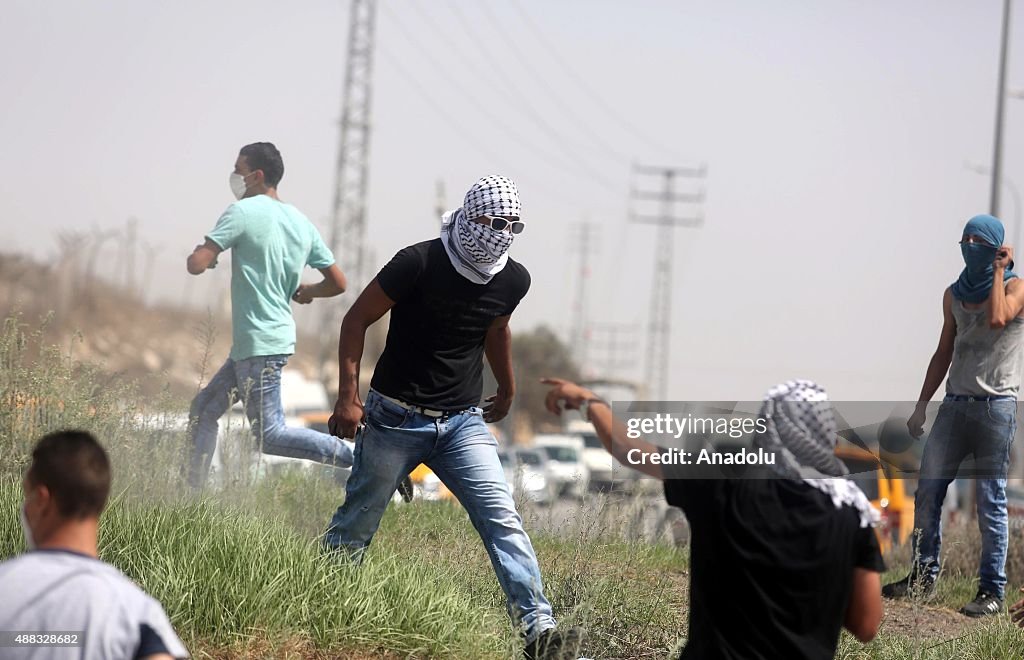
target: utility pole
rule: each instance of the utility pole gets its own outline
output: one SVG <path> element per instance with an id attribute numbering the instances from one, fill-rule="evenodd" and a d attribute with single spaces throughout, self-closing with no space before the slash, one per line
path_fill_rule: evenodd
<path id="1" fill-rule="evenodd" d="M 143 239 L 141 242 L 141 249 L 145 257 L 143 273 L 139 295 L 140 302 L 145 305 L 148 301 L 148 295 L 155 262 L 161 251 L 160 246 L 156 244 L 152 244 Z"/>
<path id="2" fill-rule="evenodd" d="M 347 276 L 349 290 L 340 304 L 325 302 L 322 308 L 320 338 L 320 380 L 329 390 L 332 386 L 328 364 L 334 364 L 341 318 L 365 283 L 365 234 L 367 183 L 371 126 L 372 76 L 376 0 L 351 0 L 349 29 L 342 99 L 342 112 L 329 243 L 340 267 Z"/>
<path id="3" fill-rule="evenodd" d="M 123 285 L 128 296 L 136 294 L 135 254 L 137 246 L 137 219 L 133 217 L 126 220 L 125 233 L 125 238 L 122 250 L 123 257 L 122 261 L 123 269 Z"/>
<path id="4" fill-rule="evenodd" d="M 649 397 L 653 400 L 664 400 L 667 394 L 671 347 L 672 276 L 674 253 L 674 228 L 679 227 L 700 227 L 703 223 L 702 215 L 677 215 L 676 204 L 693 205 L 703 203 L 704 191 L 680 193 L 676 191 L 677 181 L 681 179 L 691 183 L 706 178 L 706 168 L 657 167 L 633 165 L 633 174 L 643 177 L 658 177 L 662 181 L 661 191 L 632 189 L 631 196 L 630 222 L 651 224 L 657 227 L 653 277 L 648 322 L 645 374 Z M 633 205 L 646 205 L 653 205 L 654 211 L 638 212 Z"/>
<path id="5" fill-rule="evenodd" d="M 600 370 L 596 377 L 611 380 L 634 380 L 637 375 L 633 370 L 637 363 L 637 350 L 640 327 L 637 323 L 613 322 L 605 323 L 590 323 L 589 328 L 591 335 L 590 346 L 597 356 L 594 360 Z"/>
<path id="6" fill-rule="evenodd" d="M 447 212 L 445 188 L 443 179 L 438 179 L 436 183 L 436 201 L 435 210 L 436 218 L 439 224 L 441 223 L 443 214 Z"/>
<path id="7" fill-rule="evenodd" d="M 573 311 L 570 346 L 572 357 L 586 378 L 593 374 L 585 373 L 588 368 L 588 345 L 591 339 L 588 324 L 588 286 L 591 275 L 591 255 L 596 252 L 595 238 L 597 226 L 593 223 L 585 221 L 571 227 L 570 241 L 573 249 L 579 253 L 580 257 Z"/>
<path id="8" fill-rule="evenodd" d="M 1005 97 L 1007 93 L 1005 80 L 1006 76 L 1011 0 L 1004 0 L 1002 19 L 1000 57 L 998 72 L 998 81 L 992 173 L 990 200 L 990 214 L 999 218 L 1000 206 L 1000 187 L 1002 183 L 1002 135 Z"/>

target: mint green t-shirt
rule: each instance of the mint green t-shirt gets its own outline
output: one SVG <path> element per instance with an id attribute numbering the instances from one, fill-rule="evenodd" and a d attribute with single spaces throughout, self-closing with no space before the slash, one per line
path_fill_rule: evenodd
<path id="1" fill-rule="evenodd" d="M 206 237 L 224 250 L 232 249 L 232 273 L 231 286 L 233 341 L 230 357 L 235 360 L 267 355 L 292 354 L 295 346 L 296 332 L 290 304 L 292 296 L 298 287 L 304 266 L 320 269 L 334 265 L 335 259 L 313 224 L 293 206 L 276 200 L 266 195 L 257 195 L 239 201 L 229 206 Z"/>

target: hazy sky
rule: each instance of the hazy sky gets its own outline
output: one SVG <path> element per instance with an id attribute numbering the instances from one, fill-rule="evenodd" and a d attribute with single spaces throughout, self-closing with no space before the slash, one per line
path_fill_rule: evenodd
<path id="1" fill-rule="evenodd" d="M 988 178 L 966 170 L 965 160 L 988 164 L 991 156 L 1001 2 L 997 0 L 713 0 L 672 2 L 384 0 L 378 10 L 368 235 L 378 266 L 404 245 L 436 235 L 435 182 L 443 179 L 450 208 L 481 175 L 504 172 L 518 182 L 527 229 L 511 252 L 531 270 L 534 285 L 512 324 L 522 330 L 544 322 L 567 334 L 578 263 L 570 228 L 585 218 L 601 226 L 588 309 L 594 322 L 643 322 L 647 315 L 655 231 L 626 223 L 631 161 L 658 164 L 708 163 L 703 228 L 677 231 L 671 395 L 675 398 L 757 398 L 773 382 L 794 376 L 818 379 L 839 399 L 914 399 L 939 330 L 941 293 L 963 267 L 956 242 L 965 219 L 988 208 Z M 287 171 L 279 193 L 325 228 L 332 196 L 349 7 L 343 0 L 178 2 L 6 0 L 0 35 L 3 156 L 0 160 L 0 208 L 7 249 L 53 258 L 59 229 L 115 228 L 134 215 L 145 240 L 159 246 L 151 298 L 207 304 L 227 285 L 227 267 L 188 283 L 183 260 L 232 199 L 226 180 L 241 144 L 272 140 L 283 152 Z M 1024 100 L 1006 102 L 1005 175 L 1024 187 Z M 1024 88 L 1023 6 L 1011 34 L 1008 87 Z M 1017 210 L 1007 194 L 1003 212 L 1012 241 Z M 112 249 L 100 270 L 110 275 L 117 264 Z"/>

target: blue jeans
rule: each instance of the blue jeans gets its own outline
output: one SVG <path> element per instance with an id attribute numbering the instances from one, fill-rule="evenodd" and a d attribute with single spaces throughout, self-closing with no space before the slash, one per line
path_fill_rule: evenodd
<path id="1" fill-rule="evenodd" d="M 500 585 L 506 594 L 509 617 L 521 626 L 528 642 L 544 630 L 555 627 L 551 606 L 544 596 L 540 570 L 533 547 L 515 507 L 497 453 L 497 443 L 484 422 L 481 408 L 473 408 L 440 419 L 405 410 L 370 390 L 365 402 L 366 424 L 357 436 L 353 471 L 347 484 L 345 501 L 336 511 L 324 536 L 324 542 L 329 548 L 341 550 L 360 560 L 378 528 L 383 513 L 400 480 L 421 463 L 426 464 L 452 492 L 466 510 L 488 553 Z"/>
<path id="2" fill-rule="evenodd" d="M 940 565 L 941 527 L 942 504 L 949 485 L 955 478 L 962 462 L 969 454 L 974 456 L 974 470 L 960 476 L 974 477 L 975 482 L 978 518 L 982 542 L 979 575 L 979 589 L 1003 598 L 1006 582 L 1005 568 L 1008 540 L 1007 500 L 1005 491 L 1010 449 L 1015 435 L 1017 402 L 1014 398 L 988 401 L 955 401 L 947 396 L 940 407 L 923 451 L 919 483 L 915 498 L 915 523 L 913 556 L 917 557 L 919 574 L 937 577 Z"/>
<path id="3" fill-rule="evenodd" d="M 246 414 L 259 447 L 264 453 L 288 457 L 312 460 L 340 467 L 350 467 L 354 461 L 351 443 L 311 429 L 285 426 L 280 393 L 281 371 L 289 359 L 287 355 L 253 357 L 236 361 L 229 358 L 192 402 L 190 410 L 190 422 L 191 454 L 188 469 L 189 484 L 194 488 L 201 488 L 206 480 L 217 441 L 218 421 L 234 402 L 241 400 L 245 406 Z"/>

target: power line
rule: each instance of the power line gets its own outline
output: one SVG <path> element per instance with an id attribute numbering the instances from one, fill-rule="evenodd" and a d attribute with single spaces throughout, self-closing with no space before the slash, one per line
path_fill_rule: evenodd
<path id="1" fill-rule="evenodd" d="M 575 297 L 572 314 L 571 349 L 576 362 L 583 375 L 588 377 L 592 375 L 586 372 L 589 367 L 588 343 L 590 339 L 588 293 L 591 274 L 591 259 L 596 251 L 595 238 L 599 227 L 591 222 L 585 221 L 571 227 L 570 242 L 571 249 L 579 252 L 580 258 Z"/>
<path id="2" fill-rule="evenodd" d="M 663 401 L 667 393 L 671 343 L 672 274 L 674 257 L 674 228 L 679 227 L 696 227 L 703 224 L 703 218 L 677 215 L 675 211 L 677 203 L 690 204 L 703 202 L 703 192 L 696 196 L 676 193 L 675 182 L 678 178 L 689 179 L 703 179 L 706 175 L 706 169 L 656 167 L 634 165 L 634 173 L 644 176 L 657 176 L 662 179 L 662 190 L 656 193 L 633 190 L 631 198 L 635 201 L 660 201 L 660 210 L 654 214 L 637 214 L 631 208 L 630 221 L 640 223 L 657 225 L 657 231 L 653 277 L 648 325 L 646 368 L 646 380 L 653 399 Z"/>
<path id="3" fill-rule="evenodd" d="M 483 52 L 493 66 L 502 76 L 502 85 L 507 86 L 516 98 L 516 109 L 522 109 L 527 116 L 561 148 L 565 149 L 564 138 L 544 120 L 528 101 L 525 94 L 516 85 L 496 59 L 491 56 L 490 50 L 485 48 Z M 446 48 L 457 50 L 459 58 L 461 64 L 470 65 L 481 80 L 489 80 L 493 78 L 495 71 L 488 71 L 480 65 L 477 57 L 469 57 L 461 50 L 460 41 L 456 39 L 446 40 Z M 442 36 L 444 31 L 440 29 L 427 12 L 423 12 L 417 2 L 410 2 L 406 5 L 412 7 L 419 15 L 423 21 Z M 469 37 L 473 34 L 466 22 L 463 14 L 455 6 L 449 5 L 459 22 L 463 30 Z M 573 160 L 577 158 L 576 154 L 566 153 L 568 157 Z"/>
<path id="4" fill-rule="evenodd" d="M 525 92 L 516 84 L 515 79 L 492 53 L 492 49 L 484 48 L 483 53 L 493 68 L 501 74 L 501 84 L 509 89 L 516 97 L 516 106 L 522 108 L 527 116 L 576 162 L 580 162 L 579 155 L 569 150 L 581 148 L 578 143 L 567 140 L 562 132 L 552 127 L 544 118 L 543 113 L 539 112 L 529 101 L 531 95 Z M 455 3 L 448 2 L 449 8 L 459 23 L 464 33 L 472 40 L 474 33 L 465 15 Z M 598 136 L 592 139 L 597 145 L 605 147 L 615 161 L 622 164 L 627 158 L 609 146 Z M 476 71 L 485 79 L 493 78 L 494 72 L 480 68 L 476 57 L 467 57 L 463 55 L 463 61 L 472 63 Z M 593 132 L 588 129 L 580 117 L 571 113 L 567 113 L 571 125 L 583 128 L 593 136 Z M 563 113 L 569 106 L 565 104 L 558 104 Z M 535 74 L 539 82 L 543 83 L 543 78 Z M 525 62 L 523 57 L 516 55 L 520 62 Z M 493 16 L 486 16 L 490 21 Z M 602 178 L 603 183 L 610 183 Z M 509 49 L 515 54 L 515 49 Z"/>
<path id="5" fill-rule="evenodd" d="M 548 82 L 546 72 L 538 72 L 519 48 L 519 44 L 509 37 L 507 32 L 503 30 L 489 4 L 485 2 L 479 2 L 475 4 L 482 9 L 484 15 L 494 29 L 508 45 L 511 52 L 515 54 L 551 98 L 560 98 L 560 94 Z M 617 161 L 626 161 L 627 157 L 606 142 L 599 132 L 595 131 L 579 116 L 572 116 L 572 122 L 588 133 L 597 145 L 609 153 Z M 558 104 L 564 111 L 573 106 L 571 102 L 563 101 Z"/>
<path id="6" fill-rule="evenodd" d="M 596 354 L 594 362 L 600 366 L 599 375 L 604 378 L 617 379 L 634 378 L 637 364 L 636 354 L 640 327 L 637 323 L 623 322 L 590 323 L 589 328 L 589 340 L 592 351 Z"/>
<path id="7" fill-rule="evenodd" d="M 463 125 L 459 124 L 443 106 L 436 100 L 435 95 L 430 94 L 414 75 L 401 64 L 397 57 L 393 55 L 382 45 L 378 45 L 378 50 L 382 58 L 407 82 L 409 87 L 420 97 L 423 102 L 436 112 L 439 118 L 451 128 L 456 136 L 463 141 L 475 151 L 498 163 L 506 163 L 506 157 L 498 154 L 486 147 L 487 141 L 475 137 L 468 132 Z M 553 195 L 559 196 L 562 192 L 544 183 L 542 179 L 534 182 L 533 186 Z"/>
<path id="8" fill-rule="evenodd" d="M 394 24 L 405 35 L 405 40 L 420 51 L 420 57 L 435 69 L 435 73 L 441 74 L 458 93 L 457 99 L 473 105 L 481 115 L 498 127 L 515 141 L 526 145 L 532 150 L 545 158 L 558 160 L 564 164 L 564 159 L 545 149 L 541 148 L 523 135 L 511 129 L 484 104 L 477 98 L 478 94 L 466 90 L 452 78 L 446 75 L 447 68 L 434 58 L 430 50 L 424 46 L 402 22 L 395 13 L 387 9 L 387 4 L 380 5 Z M 572 166 L 564 171 L 581 177 L 605 189 L 612 183 L 594 171 L 582 159 L 567 163 Z M 586 177 L 580 172 L 587 172 L 591 178 Z"/>
<path id="9" fill-rule="evenodd" d="M 594 104 L 613 120 L 639 140 L 666 155 L 678 157 L 664 146 L 662 142 L 654 139 L 638 128 L 631 122 L 609 105 L 602 94 L 596 91 L 586 83 L 584 78 L 560 56 L 555 48 L 545 36 L 537 24 L 526 11 L 518 0 L 513 0 L 511 4 L 525 23 L 531 30 L 537 42 L 541 44 L 547 51 L 550 61 L 554 61 L 563 69 L 567 76 L 571 80 L 585 93 L 591 98 Z"/>
<path id="10" fill-rule="evenodd" d="M 364 285 L 366 260 L 365 235 L 371 119 L 372 82 L 376 0 L 352 0 L 342 96 L 342 108 L 330 231 L 330 248 L 347 272 L 349 284 L 356 292 Z M 328 364 L 332 364 L 332 338 L 340 324 L 342 312 L 354 298 L 349 295 L 340 305 L 324 305 L 321 311 L 320 346 L 320 379 L 326 388 L 330 388 Z"/>

